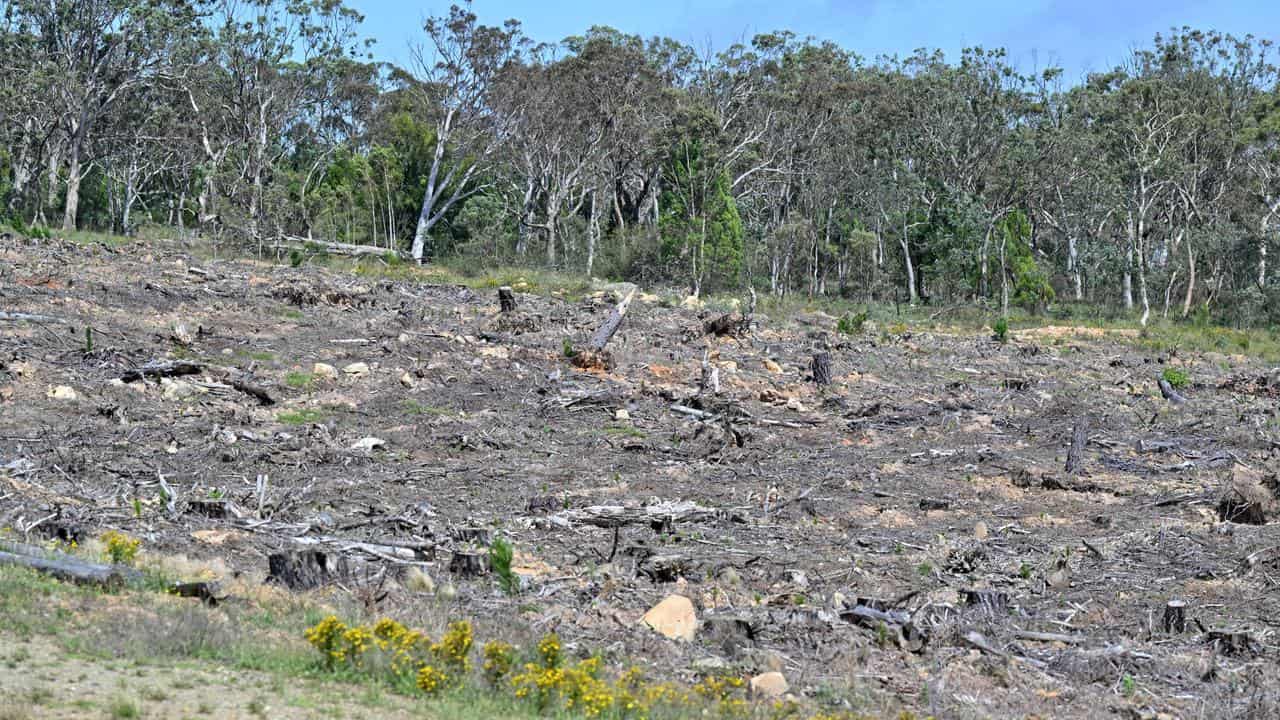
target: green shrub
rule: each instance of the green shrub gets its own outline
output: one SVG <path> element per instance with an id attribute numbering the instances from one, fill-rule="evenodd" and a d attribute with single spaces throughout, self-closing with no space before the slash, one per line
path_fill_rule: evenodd
<path id="1" fill-rule="evenodd" d="M 1189 383 L 1189 377 L 1187 372 L 1183 369 L 1175 367 L 1166 367 L 1162 373 L 1162 378 L 1171 386 L 1176 389 L 1180 389 L 1186 387 Z"/>
<path id="2" fill-rule="evenodd" d="M 502 591 L 509 595 L 517 595 L 520 590 L 519 578 L 512 569 L 514 553 L 511 544 L 499 537 L 495 537 L 489 549 L 489 555 L 491 569 L 498 579 Z"/>
<path id="3" fill-rule="evenodd" d="M 999 317 L 993 324 L 993 339 L 1004 344 L 1008 339 L 1009 326 L 1007 317 Z"/>
<path id="4" fill-rule="evenodd" d="M 861 333 L 864 325 L 868 318 L 868 314 L 865 309 L 856 313 L 852 312 L 845 313 L 837 322 L 837 332 L 846 335 L 857 335 Z"/>

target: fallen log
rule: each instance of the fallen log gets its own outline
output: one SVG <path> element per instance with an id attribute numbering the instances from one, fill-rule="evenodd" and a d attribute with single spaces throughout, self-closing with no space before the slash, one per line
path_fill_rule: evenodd
<path id="1" fill-rule="evenodd" d="M 1163 397 L 1174 405 L 1179 406 L 1187 403 L 1188 399 L 1177 392 L 1167 380 L 1163 377 L 1158 377 L 1157 380 L 1159 388 Z"/>
<path id="2" fill-rule="evenodd" d="M 607 528 L 629 525 L 650 525 L 657 523 L 694 522 L 708 520 L 716 517 L 719 512 L 715 509 L 699 505 L 691 501 L 668 501 L 640 507 L 612 506 L 595 506 L 563 511 L 552 516 L 552 520 L 568 524 L 584 524 Z"/>
<path id="3" fill-rule="evenodd" d="M 198 374 L 204 371 L 205 367 L 202 363 L 182 360 L 183 361 L 156 361 L 150 362 L 126 372 L 119 377 L 120 380 L 127 383 L 149 378 L 173 377 Z"/>
<path id="4" fill-rule="evenodd" d="M 320 241 L 294 236 L 283 236 L 280 243 L 274 244 L 273 249 L 294 250 L 307 251 L 317 249 L 321 249 L 330 254 L 357 257 L 368 256 L 400 258 L 400 254 L 394 250 L 380 247 L 359 245 L 329 241 Z"/>
<path id="5" fill-rule="evenodd" d="M 276 401 L 265 388 L 240 378 L 232 378 L 229 383 L 233 388 L 258 400 L 259 404 L 263 406 L 269 406 L 274 405 Z"/>
<path id="6" fill-rule="evenodd" d="M 0 321 L 29 322 L 59 324 L 68 324 L 68 321 L 62 318 L 51 316 L 16 312 L 0 311 Z"/>
<path id="7" fill-rule="evenodd" d="M 573 363 L 578 367 L 585 369 L 609 369 L 612 365 L 612 357 L 604 350 L 623 322 L 630 303 L 636 294 L 634 287 L 619 301 L 603 324 L 593 334 L 586 348 L 576 353 L 573 357 Z"/>
<path id="8" fill-rule="evenodd" d="M 7 541 L 0 541 L 0 565 L 11 565 L 29 568 L 64 581 L 113 589 L 118 589 L 129 583 L 141 581 L 142 573 L 134 569 L 118 565 L 91 563 L 60 552 L 46 550 L 40 547 Z"/>

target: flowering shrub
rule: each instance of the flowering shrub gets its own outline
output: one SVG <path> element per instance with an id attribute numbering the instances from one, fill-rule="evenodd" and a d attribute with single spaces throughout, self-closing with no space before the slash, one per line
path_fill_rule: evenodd
<path id="1" fill-rule="evenodd" d="M 115 530 L 109 530 L 102 535 L 101 540 L 105 543 L 107 558 L 114 564 L 130 565 L 134 562 L 141 545 L 141 540 Z"/>
<path id="2" fill-rule="evenodd" d="M 516 698 L 533 704 L 541 712 L 623 720 L 646 720 L 655 713 L 733 719 L 753 717 L 775 720 L 803 717 L 799 707 L 791 701 L 751 705 L 746 698 L 746 684 L 742 676 L 724 675 L 708 677 L 690 688 L 670 683 L 649 682 L 638 667 L 630 668 L 612 680 L 605 677 L 602 659 L 596 656 L 571 662 L 566 660 L 560 637 L 550 632 L 529 650 L 533 660 L 516 670 L 520 650 L 505 642 L 495 640 L 484 643 L 479 673 L 493 690 L 509 688 Z M 412 687 L 426 696 L 434 696 L 466 685 L 473 669 L 470 654 L 475 641 L 470 621 L 452 621 L 436 643 L 423 634 L 386 617 L 369 626 L 348 626 L 331 614 L 304 632 L 307 641 L 321 653 L 325 666 L 331 670 L 343 667 L 369 674 L 382 672 L 407 681 L 402 687 Z M 858 715 L 820 714 L 810 716 L 810 720 L 857 720 Z"/>
<path id="3" fill-rule="evenodd" d="M 514 647 L 507 643 L 495 640 L 485 644 L 482 651 L 484 661 L 482 667 L 485 677 L 491 686 L 498 687 L 502 680 L 507 677 L 514 666 L 516 655 Z"/>

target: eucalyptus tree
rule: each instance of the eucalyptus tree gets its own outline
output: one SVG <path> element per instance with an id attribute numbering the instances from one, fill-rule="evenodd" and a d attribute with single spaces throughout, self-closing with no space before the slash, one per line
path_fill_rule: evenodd
<path id="1" fill-rule="evenodd" d="M 65 167 L 61 161 L 50 166 L 66 173 L 62 228 L 76 229 L 81 182 L 96 161 L 95 144 L 102 122 L 133 89 L 152 83 L 167 69 L 173 44 L 190 33 L 198 17 L 198 4 L 179 0 L 13 0 L 9 9 L 19 26 L 38 38 L 31 69 L 45 79 L 48 104 L 65 140 Z"/>
<path id="2" fill-rule="evenodd" d="M 497 152 L 509 139 L 511 128 L 522 111 L 518 104 L 509 105 L 505 114 L 494 113 L 491 94 L 498 85 L 503 73 L 519 62 L 526 44 L 517 21 L 509 20 L 501 27 L 480 25 L 468 6 L 452 6 L 447 16 L 429 18 L 424 25 L 429 45 L 416 51 L 417 90 L 422 93 L 434 116 L 435 131 L 433 156 L 424 189 L 411 250 L 413 260 L 422 262 L 430 233 L 455 204 L 491 186 L 487 175 L 496 160 Z"/>

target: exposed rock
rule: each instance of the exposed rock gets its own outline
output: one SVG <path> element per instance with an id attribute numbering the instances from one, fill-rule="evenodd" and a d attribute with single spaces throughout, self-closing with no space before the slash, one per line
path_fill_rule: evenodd
<path id="1" fill-rule="evenodd" d="M 353 450 L 370 451 L 385 448 L 387 442 L 381 438 L 373 437 L 366 437 L 356 441 L 349 448 Z"/>
<path id="2" fill-rule="evenodd" d="M 78 394 L 74 389 L 68 386 L 53 386 L 48 389 L 47 396 L 51 399 L 58 400 L 73 401 L 78 400 Z"/>
<path id="3" fill-rule="evenodd" d="M 167 378 L 161 378 L 162 397 L 167 400 L 180 400 L 206 391 L 190 383 L 182 380 Z"/>
<path id="4" fill-rule="evenodd" d="M 980 521 L 975 524 L 974 531 L 974 537 L 978 540 L 986 540 L 989 535 L 989 531 L 985 522 Z"/>
<path id="5" fill-rule="evenodd" d="M 680 595 L 670 595 L 652 608 L 643 616 L 643 622 L 657 632 L 670 639 L 692 642 L 696 634 L 698 621 L 693 604 L 688 598 Z"/>
<path id="6" fill-rule="evenodd" d="M 370 366 L 364 362 L 357 362 L 346 365 L 343 369 L 343 372 L 347 375 L 354 378 L 360 378 L 366 376 L 370 373 Z"/>
<path id="7" fill-rule="evenodd" d="M 753 696 L 764 698 L 773 698 L 780 697 L 789 690 L 789 685 L 785 677 L 781 672 L 771 671 L 752 677 L 750 681 L 751 692 Z"/>
<path id="8" fill-rule="evenodd" d="M 317 362 L 313 366 L 312 371 L 313 375 L 320 379 L 329 380 L 336 380 L 338 377 L 338 371 L 334 366 L 324 363 Z"/>

